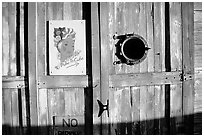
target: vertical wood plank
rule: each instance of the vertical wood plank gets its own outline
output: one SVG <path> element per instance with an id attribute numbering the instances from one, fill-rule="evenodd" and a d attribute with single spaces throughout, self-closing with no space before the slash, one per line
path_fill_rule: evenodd
<path id="1" fill-rule="evenodd" d="M 169 7 L 170 15 L 170 46 L 171 64 L 171 71 L 178 71 L 182 69 L 182 40 L 181 15 L 181 3 L 170 3 L 170 9 Z M 181 131 L 180 127 L 182 127 L 182 89 L 180 85 L 171 85 L 170 92 L 170 115 L 171 119 L 170 124 L 171 129 L 170 130 L 170 134 L 179 134 L 180 129 Z M 176 103 L 176 104 L 173 103 L 177 102 Z M 174 94 L 177 93 L 176 95 Z"/>
<path id="2" fill-rule="evenodd" d="M 66 20 L 71 20 L 72 19 L 72 15 L 69 13 L 72 13 L 71 7 L 72 9 L 71 2 L 64 2 L 63 7 L 63 19 Z"/>
<path id="3" fill-rule="evenodd" d="M 15 76 L 16 74 L 16 3 L 13 2 L 8 4 L 9 5 L 8 10 L 9 14 L 8 18 L 9 32 L 9 75 L 11 76 Z"/>
<path id="4" fill-rule="evenodd" d="M 19 14 L 20 18 L 20 72 L 21 76 L 25 76 L 25 67 L 24 63 L 25 65 L 24 52 L 24 3 L 21 2 L 20 5 L 20 16 Z"/>
<path id="5" fill-rule="evenodd" d="M 53 115 L 54 117 L 56 112 L 55 109 L 56 103 L 57 103 L 55 99 L 55 90 L 51 89 L 49 89 L 48 91 L 47 89 L 47 94 L 48 100 L 47 98 L 48 102 L 47 100 L 48 110 L 48 129 L 49 135 L 53 135 L 54 134 L 52 126 L 53 126 Z"/>
<path id="6" fill-rule="evenodd" d="M 193 22 L 194 17 L 193 19 L 194 14 L 193 9 L 193 3 L 182 3 L 182 22 L 183 28 L 182 32 L 183 38 L 183 69 L 184 75 L 188 73 L 191 74 L 195 73 L 194 72 L 194 67 L 193 63 L 194 63 L 193 59 L 194 53 L 194 46 L 193 27 L 194 27 Z M 193 115 L 194 109 L 193 105 L 194 99 L 194 88 L 193 86 L 194 82 L 193 80 L 183 81 L 183 107 L 184 125 L 185 125 L 184 129 L 184 133 L 187 134 L 193 134 Z"/>
<path id="7" fill-rule="evenodd" d="M 122 92 L 121 101 L 121 110 L 120 114 L 121 118 L 121 133 L 122 135 L 126 134 L 124 135 L 132 134 L 132 125 L 131 120 L 132 122 L 131 111 L 131 102 L 130 93 L 130 89 L 129 87 L 125 87 Z"/>
<path id="8" fill-rule="evenodd" d="M 26 115 L 26 102 L 25 91 L 26 93 L 25 88 L 23 88 L 21 89 L 22 101 L 22 118 L 23 122 L 22 125 L 23 127 L 22 134 L 26 134 L 27 121 L 26 120 L 27 116 Z"/>
<path id="9" fill-rule="evenodd" d="M 155 12 L 154 11 L 152 3 L 146 3 L 146 19 L 147 23 L 146 38 L 148 44 L 148 47 L 152 48 L 148 51 L 147 59 L 148 70 L 146 71 L 150 72 L 154 72 L 155 67 L 154 65 L 155 61 L 154 54 L 154 31 L 152 30 L 156 30 L 152 27 L 154 27 L 154 18 L 155 18 L 153 14 L 151 14 Z M 153 123 L 156 121 L 154 120 L 155 116 L 154 115 L 155 109 L 154 86 L 147 86 L 147 113 L 147 134 L 154 134 L 154 131 L 155 127 L 153 127 L 157 124 Z"/>
<path id="10" fill-rule="evenodd" d="M 136 135 L 140 134 L 140 91 L 139 87 L 131 87 L 132 95 L 132 125 L 133 123 L 132 128 L 132 133 L 133 135 L 137 134 Z"/>
<path id="11" fill-rule="evenodd" d="M 107 34 L 108 26 L 108 3 L 100 3 L 100 31 L 101 41 L 100 45 L 101 55 L 101 60 L 100 77 L 102 82 L 101 83 L 101 89 L 100 89 L 102 94 L 101 95 L 101 102 L 104 104 L 106 104 L 107 99 L 109 99 L 109 92 L 108 94 L 109 88 L 109 81 L 110 61 L 111 63 L 110 56 L 110 49 L 108 43 L 108 38 L 109 38 Z M 103 113 L 101 117 L 102 117 L 102 134 L 109 134 L 109 127 L 108 122 L 109 124 L 109 119 L 107 116 L 107 112 L 105 113 Z"/>
<path id="12" fill-rule="evenodd" d="M 11 93 L 11 102 L 12 116 L 12 134 L 16 135 L 19 134 L 19 111 L 18 96 L 18 90 L 16 89 L 10 89 Z"/>
<path id="13" fill-rule="evenodd" d="M 9 71 L 9 10 L 8 12 L 9 7 L 8 3 L 4 2 L 3 4 L 2 2 L 2 34 L 5 34 L 3 35 L 2 36 L 2 75 L 8 75 Z"/>
<path id="14" fill-rule="evenodd" d="M 47 101 L 48 109 L 48 130 L 49 134 L 54 134 L 53 129 L 53 116 L 65 116 L 65 98 L 66 96 L 64 94 L 64 90 L 62 89 L 49 89 L 48 91 L 47 89 L 48 103 Z"/>
<path id="15" fill-rule="evenodd" d="M 47 22 L 46 17 L 46 3 L 38 2 L 37 5 L 37 44 L 37 61 L 38 77 L 41 76 L 43 76 L 47 74 L 47 70 L 46 68 L 48 67 L 46 63 L 46 54 L 47 56 L 46 49 L 46 27 Z M 47 91 L 48 93 L 47 89 L 38 89 L 38 123 L 39 129 L 38 127 L 39 134 L 49 134 L 48 117 L 48 106 L 47 97 L 48 99 Z"/>
<path id="16" fill-rule="evenodd" d="M 46 15 L 46 3 L 44 3 L 38 2 L 37 5 L 37 41 L 38 39 L 37 44 L 37 56 L 38 54 L 37 58 L 38 72 L 38 76 L 41 76 L 47 74 L 46 71 L 47 70 L 46 67 L 47 67 L 46 64 L 46 37 L 47 39 L 46 34 L 47 36 L 46 31 L 46 20 L 47 22 Z"/>
<path id="17" fill-rule="evenodd" d="M 140 124 L 140 128 L 141 134 L 147 134 L 147 106 L 148 108 L 147 103 L 148 99 L 147 98 L 147 93 L 148 91 L 147 86 L 141 86 L 140 89 L 140 119 L 141 123 Z M 140 7 L 139 22 L 139 35 L 141 35 L 145 40 L 147 36 L 147 31 L 146 26 L 147 28 L 146 15 L 146 7 L 145 3 L 140 3 Z M 144 61 L 140 63 L 140 73 L 144 73 L 148 71 L 147 60 L 144 60 Z"/>
<path id="18" fill-rule="evenodd" d="M 37 44 L 36 37 L 36 3 L 28 3 L 28 39 L 28 46 L 29 44 L 28 51 L 28 62 L 29 66 L 28 70 L 29 76 L 29 88 L 30 102 L 30 106 L 31 126 L 35 127 L 36 126 L 38 125 L 37 105 L 37 95 L 36 78 L 36 42 Z M 31 134 L 37 134 L 37 128 L 33 128 L 31 131 Z"/>
<path id="19" fill-rule="evenodd" d="M 154 72 L 160 72 L 165 71 L 165 62 L 165 42 L 165 29 L 164 31 L 165 23 L 165 19 L 164 12 L 165 14 L 164 7 L 164 3 L 153 3 L 152 9 L 154 12 L 153 18 L 154 22 L 154 32 L 154 49 L 153 47 L 154 53 Z M 154 108 L 155 106 L 154 115 L 155 118 L 154 123 L 155 127 L 154 134 L 162 134 L 163 123 L 164 113 L 164 103 L 165 105 L 164 96 L 163 97 L 164 93 L 162 86 L 156 85 L 155 85 L 154 89 L 155 101 Z"/>
<path id="20" fill-rule="evenodd" d="M 65 112 L 65 116 L 80 116 L 84 117 L 85 105 L 84 94 L 83 94 L 84 92 L 82 88 L 65 88 L 64 90 L 65 96 L 64 94 L 65 102 L 65 109 L 64 107 Z M 79 127 L 83 129 L 85 129 L 85 123 L 81 122 L 83 123 L 80 123 Z M 84 131 L 80 134 L 85 134 L 85 131 Z"/>
<path id="21" fill-rule="evenodd" d="M 171 95 L 170 100 L 171 104 L 170 105 L 171 110 L 170 111 L 171 120 L 170 123 L 170 134 L 182 134 L 182 125 L 183 127 L 182 118 L 182 84 L 178 84 L 176 85 L 171 85 L 170 94 Z"/>
<path id="22" fill-rule="evenodd" d="M 119 135 L 121 134 L 122 123 L 122 119 L 121 114 L 122 112 L 121 108 L 122 104 L 122 93 L 123 89 L 121 88 L 112 88 L 111 90 L 110 88 L 110 92 L 114 93 L 112 94 L 110 94 L 110 111 L 109 109 L 110 113 L 111 129 L 111 134 L 116 135 L 114 134 Z"/>
<path id="23" fill-rule="evenodd" d="M 4 119 L 4 126 L 2 135 L 3 134 L 11 134 L 12 132 L 11 133 L 12 129 L 11 131 L 12 127 L 12 104 L 11 100 L 12 102 L 11 94 L 12 96 L 10 89 L 3 89 L 3 96 L 2 105 L 4 105 L 4 115 L 3 113 Z"/>
<path id="24" fill-rule="evenodd" d="M 93 84 L 93 133 L 94 135 L 98 134 L 99 136 L 100 132 L 100 127 L 101 121 L 99 117 L 98 116 L 98 104 L 96 100 L 99 99 L 100 101 L 100 59 L 99 42 L 99 28 L 98 5 L 96 2 L 92 2 L 94 3 L 91 3 L 91 15 L 92 33 L 92 66 Z"/>
<path id="25" fill-rule="evenodd" d="M 47 89 L 40 89 L 42 90 L 38 90 L 38 117 L 39 115 L 38 119 L 39 133 L 40 134 L 46 134 L 50 133 L 48 131 L 47 124 L 48 126 L 48 109 L 47 96 L 48 98 L 47 93 Z"/>
<path id="26" fill-rule="evenodd" d="M 119 2 L 117 3 L 115 3 L 115 21 L 116 19 L 115 23 L 116 21 L 115 27 L 116 25 L 115 30 L 118 35 L 122 35 L 122 34 L 126 33 L 125 30 L 124 24 L 125 20 L 125 15 L 123 14 L 127 13 L 125 11 L 125 3 Z M 125 72 L 126 64 L 117 64 L 119 65 L 115 65 L 115 73 L 118 74 L 123 73 Z M 115 60 L 118 60 L 116 56 L 115 55 Z"/>

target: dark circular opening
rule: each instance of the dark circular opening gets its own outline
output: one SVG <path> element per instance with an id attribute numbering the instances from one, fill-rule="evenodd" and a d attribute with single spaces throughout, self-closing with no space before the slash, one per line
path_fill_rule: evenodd
<path id="1" fill-rule="evenodd" d="M 125 56 L 130 59 L 134 60 L 138 60 L 142 58 L 144 56 L 145 50 L 145 45 L 143 41 L 141 39 L 137 38 L 132 38 L 126 41 L 125 42 L 122 49 L 123 51 L 124 56 Z"/>

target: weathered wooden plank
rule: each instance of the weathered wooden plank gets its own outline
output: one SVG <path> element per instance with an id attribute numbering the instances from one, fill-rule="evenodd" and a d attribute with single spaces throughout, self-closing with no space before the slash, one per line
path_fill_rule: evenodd
<path id="1" fill-rule="evenodd" d="M 120 127 L 121 131 L 120 129 L 122 135 L 126 134 L 124 135 L 126 135 L 130 134 L 128 135 L 132 134 L 132 125 L 131 120 L 132 122 L 131 111 L 131 104 L 130 93 L 130 89 L 129 87 L 125 87 L 122 92 L 121 101 L 121 107 L 120 105 L 121 109 L 120 115 L 121 117 L 121 129 Z"/>
<path id="2" fill-rule="evenodd" d="M 57 115 L 56 114 L 56 110 L 55 112 L 56 107 L 55 107 L 57 103 L 55 99 L 56 99 L 55 96 L 55 89 L 53 90 L 54 89 L 51 89 L 47 90 L 47 97 L 48 97 L 47 101 L 48 111 L 48 125 L 47 123 L 48 131 L 49 135 L 53 135 L 54 134 L 52 126 L 53 126 L 53 116 Z"/>
<path id="3" fill-rule="evenodd" d="M 109 94 L 110 103 L 109 101 L 110 105 L 110 113 L 111 129 L 111 134 L 118 135 L 122 134 L 121 131 L 122 126 L 122 122 L 125 122 L 121 120 L 123 119 L 122 118 L 121 114 L 123 110 L 121 110 L 122 102 L 122 94 L 123 88 L 113 88 L 109 91 L 111 91 L 114 93 L 109 93 L 110 95 Z"/>
<path id="4" fill-rule="evenodd" d="M 202 68 L 198 69 L 199 68 L 195 69 L 194 86 L 195 92 L 194 107 L 194 113 L 200 113 L 202 110 Z"/>
<path id="5" fill-rule="evenodd" d="M 202 68 L 202 45 L 195 45 L 194 48 L 194 67 L 198 69 L 201 68 Z"/>
<path id="6" fill-rule="evenodd" d="M 148 91 L 147 86 L 141 86 L 140 89 L 140 122 L 141 120 L 140 125 L 140 130 L 141 134 L 148 134 L 147 131 L 148 131 L 147 120 L 148 120 L 147 117 L 147 100 L 146 96 L 147 98 L 147 93 Z M 140 7 L 139 20 L 139 35 L 141 35 L 145 40 L 147 36 L 147 26 L 146 9 L 146 4 L 144 3 L 140 3 Z M 146 73 L 148 70 L 147 60 L 144 60 L 144 61 L 140 63 L 140 73 Z"/>
<path id="7" fill-rule="evenodd" d="M 44 75 L 48 74 L 47 73 L 46 71 L 47 71 L 46 67 L 49 67 L 46 64 L 46 35 L 47 35 L 45 30 L 46 26 L 47 23 L 45 22 L 47 21 L 46 18 L 46 3 L 44 3 L 38 2 L 37 5 L 37 41 L 38 39 L 37 44 L 37 61 L 38 69 L 37 67 L 38 71 L 38 77 Z"/>
<path id="8" fill-rule="evenodd" d="M 195 15 L 194 13 L 194 23 L 202 23 L 202 11 L 194 11 Z"/>
<path id="9" fill-rule="evenodd" d="M 194 33 L 197 32 L 201 32 L 202 30 L 202 23 L 194 23 Z"/>
<path id="10" fill-rule="evenodd" d="M 16 48 L 15 50 L 16 46 L 15 44 L 16 40 L 15 34 L 16 30 L 15 28 L 16 22 L 15 23 L 16 15 L 15 8 L 16 6 L 14 2 L 12 3 L 8 3 L 8 26 L 9 42 L 9 73 L 8 71 L 9 75 L 15 75 L 16 69 L 16 58 L 15 54 Z"/>
<path id="11" fill-rule="evenodd" d="M 155 72 L 161 72 L 162 64 L 162 62 L 163 54 L 161 50 L 163 42 L 162 44 L 162 31 L 161 27 L 164 22 L 160 22 L 162 21 L 161 18 L 161 3 L 154 3 L 154 56 L 155 62 L 154 64 L 155 68 Z"/>
<path id="12" fill-rule="evenodd" d="M 20 132 L 19 128 L 20 130 L 19 125 L 19 115 L 20 117 L 19 113 L 19 109 L 18 98 L 18 90 L 16 89 L 10 89 L 11 93 L 11 102 L 12 116 L 12 134 L 17 135 L 20 133 L 19 130 Z"/>
<path id="13" fill-rule="evenodd" d="M 157 67 L 154 67 L 154 71 L 157 72 L 161 72 L 165 71 L 165 4 L 163 3 L 154 3 L 154 27 L 155 25 L 154 32 L 154 47 L 155 45 L 154 55 L 156 59 L 155 58 L 155 63 Z M 154 125 L 155 131 L 154 129 L 154 134 L 163 134 L 163 132 L 162 128 L 164 124 L 163 120 L 164 114 L 164 106 L 165 102 L 164 97 L 164 91 L 162 87 L 163 86 L 157 86 L 155 85 L 154 89 L 154 93 L 155 99 L 154 97 L 155 102 L 154 116 L 155 118 L 154 123 L 155 121 Z"/>
<path id="14" fill-rule="evenodd" d="M 26 113 L 27 109 L 26 111 L 26 102 L 25 91 L 26 93 L 25 88 L 22 88 L 21 91 L 22 98 L 21 96 L 21 98 L 22 102 L 21 100 L 22 104 L 22 126 L 23 130 L 22 128 L 22 134 L 26 134 L 26 130 L 27 124 L 26 117 L 27 119 Z"/>
<path id="15" fill-rule="evenodd" d="M 29 47 L 28 48 L 28 63 L 29 69 L 28 67 L 29 79 L 29 86 L 30 94 L 29 92 L 30 98 L 30 112 L 31 126 L 35 126 L 38 125 L 37 105 L 37 94 L 36 71 L 36 42 L 37 44 L 36 37 L 36 14 L 33 13 L 36 13 L 36 3 L 28 3 L 28 39 L 28 43 Z M 37 128 L 34 128 L 31 132 L 31 134 L 37 134 Z"/>
<path id="16" fill-rule="evenodd" d="M 65 92 L 63 89 L 49 89 L 48 91 L 47 89 L 48 103 L 47 101 L 48 109 L 48 122 L 47 120 L 48 132 L 50 134 L 54 134 L 53 129 L 53 127 L 52 127 L 54 123 L 53 122 L 53 116 L 65 116 L 65 104 L 66 100 L 65 102 L 66 97 Z"/>
<path id="17" fill-rule="evenodd" d="M 75 75 L 77 76 L 39 76 L 38 84 L 38 88 L 52 88 L 69 87 L 87 87 L 88 85 L 88 77 L 87 75 L 79 76 Z"/>
<path id="18" fill-rule="evenodd" d="M 153 73 L 149 72 L 151 73 L 140 73 L 126 74 L 110 75 L 109 79 L 110 87 L 115 87 L 132 86 L 149 85 L 157 85 L 168 84 L 181 83 L 181 72 L 165 72 Z"/>
<path id="19" fill-rule="evenodd" d="M 182 69 L 182 26 L 181 3 L 170 3 L 170 43 L 171 67 L 171 71 L 177 71 Z M 183 132 L 181 130 L 183 125 L 182 116 L 182 90 L 181 85 L 171 85 L 170 92 L 170 115 L 171 119 L 170 124 L 170 134 L 179 134 Z"/>
<path id="20" fill-rule="evenodd" d="M 183 56 L 183 70 L 184 74 L 189 73 L 193 74 L 194 72 L 194 63 L 193 59 L 194 47 L 193 41 L 194 43 L 193 30 L 194 27 L 193 22 L 193 3 L 182 3 L 182 11 L 183 35 L 183 54 L 186 56 Z M 192 115 L 194 111 L 193 103 L 194 101 L 194 93 L 193 80 L 188 80 L 190 81 L 185 81 L 183 84 L 183 106 L 184 124 L 186 125 L 184 128 L 184 133 L 187 134 L 193 134 L 193 115 Z M 194 19 L 196 20 L 196 15 Z"/>
<path id="21" fill-rule="evenodd" d="M 117 115 L 118 111 L 116 110 L 118 110 L 116 106 L 117 105 L 116 103 L 117 99 L 115 95 L 117 94 L 114 94 L 118 91 L 115 91 L 115 88 L 110 88 L 109 91 L 109 103 L 110 103 L 109 107 L 110 123 L 111 123 L 110 128 L 110 133 L 111 135 L 115 135 L 117 133 L 114 131 L 118 131 L 117 126 L 117 121 L 118 123 L 117 119 Z"/>
<path id="22" fill-rule="evenodd" d="M 155 55 L 154 50 L 155 52 L 155 45 L 157 44 L 154 44 L 155 40 L 154 39 L 155 35 L 154 37 L 155 30 L 154 27 L 155 9 L 153 3 L 146 3 L 146 10 L 147 30 L 146 34 L 148 46 L 148 47 L 152 48 L 148 51 L 147 59 L 148 65 L 148 72 L 153 72 L 155 68 Z M 147 97 L 146 101 L 147 105 L 147 134 L 154 134 L 154 131 L 155 127 L 153 126 L 158 126 L 155 124 L 155 120 L 153 120 L 155 116 L 154 115 L 155 108 L 154 103 L 155 101 L 154 96 L 153 97 L 151 96 L 154 95 L 154 90 L 154 86 L 148 86 L 147 89 Z M 159 11 L 158 13 L 160 13 Z M 151 110 L 150 108 L 151 106 Z"/>
<path id="23" fill-rule="evenodd" d="M 20 4 L 20 16 L 19 14 L 20 18 L 20 74 L 23 76 L 25 76 L 25 66 L 24 51 L 24 4 L 22 1 Z"/>
<path id="24" fill-rule="evenodd" d="M 3 82 L 10 81 L 24 81 L 25 77 L 24 79 L 24 76 L 2 76 L 2 80 Z"/>
<path id="25" fill-rule="evenodd" d="M 125 12 L 126 14 L 125 3 L 119 2 L 117 3 L 115 3 L 115 22 L 116 22 L 115 26 L 115 30 L 118 35 L 120 35 L 126 33 L 125 27 L 126 19 Z M 124 64 L 120 64 L 113 67 L 115 67 L 115 73 L 118 74 L 126 72 L 126 66 L 128 65 Z M 117 58 L 115 55 L 115 60 L 117 60 Z"/>
<path id="26" fill-rule="evenodd" d="M 181 10 L 181 3 L 170 3 L 170 39 L 171 61 L 171 70 L 174 71 L 181 70 L 182 66 L 182 33 Z"/>
<path id="27" fill-rule="evenodd" d="M 194 39 L 195 45 L 202 45 L 202 32 L 195 32 L 194 35 Z"/>
<path id="28" fill-rule="evenodd" d="M 165 134 L 165 129 L 166 131 L 164 124 L 165 126 L 164 116 L 165 118 L 165 93 L 164 86 L 155 86 L 154 89 L 155 102 L 154 106 L 155 104 L 155 108 L 154 112 L 155 111 L 154 115 L 155 127 L 154 126 L 155 130 L 155 134 L 160 134 L 158 135 Z"/>
<path id="29" fill-rule="evenodd" d="M 171 85 L 170 96 L 170 104 L 171 102 L 170 107 L 171 109 L 170 114 L 171 118 L 170 125 L 171 129 L 170 130 L 170 134 L 183 134 L 182 128 L 183 128 L 182 110 L 182 84 L 179 84 L 175 85 Z"/>
<path id="30" fill-rule="evenodd" d="M 6 81 L 2 83 L 2 88 L 13 88 L 11 89 L 16 88 L 25 88 L 25 82 L 23 81 Z"/>
<path id="31" fill-rule="evenodd" d="M 10 50 L 9 55 L 9 75 L 14 76 L 16 75 L 16 3 L 12 2 L 14 3 L 9 3 L 8 6 L 8 10 L 9 14 L 8 19 L 9 35 L 9 52 Z"/>
<path id="32" fill-rule="evenodd" d="M 2 88 L 24 88 L 25 86 L 25 80 L 24 76 L 3 76 L 2 79 Z"/>
<path id="33" fill-rule="evenodd" d="M 101 120 L 98 116 L 98 104 L 96 100 L 99 99 L 100 101 L 100 58 L 99 41 L 99 25 L 98 8 L 98 4 L 94 2 L 92 3 L 91 4 L 91 14 L 92 34 L 92 67 L 93 85 L 93 133 L 94 135 L 98 134 L 99 136 L 100 132 L 100 128 Z"/>
<path id="34" fill-rule="evenodd" d="M 9 69 L 9 18 L 8 18 L 10 14 L 9 13 L 8 8 L 9 10 L 9 6 L 8 3 L 4 2 L 3 4 L 2 2 L 2 34 L 5 34 L 3 35 L 2 36 L 2 75 L 8 75 Z"/>
<path id="35" fill-rule="evenodd" d="M 47 103 L 48 98 L 47 93 L 47 89 L 39 89 L 38 92 L 38 101 L 37 99 L 38 103 L 37 101 L 38 105 L 37 103 L 38 107 L 38 121 L 39 131 L 38 129 L 39 134 L 46 134 L 50 133 L 48 131 L 47 125 L 48 125 L 48 101 Z"/>
<path id="36" fill-rule="evenodd" d="M 100 89 L 102 94 L 101 95 L 101 102 L 104 104 L 106 104 L 106 102 L 109 97 L 108 93 L 109 89 L 109 75 L 110 67 L 109 67 L 111 62 L 110 57 L 110 49 L 108 44 L 109 38 L 107 34 L 108 26 L 108 3 L 100 3 L 100 27 L 101 33 L 100 31 L 101 41 L 100 45 L 101 59 L 100 71 L 101 77 L 100 75 L 101 81 L 102 81 L 100 87 L 102 88 Z M 108 118 L 106 113 L 103 113 L 101 117 L 102 117 L 102 134 L 109 134 L 108 132 L 109 124 L 108 126 L 109 120 L 109 118 Z"/>
<path id="37" fill-rule="evenodd" d="M 11 96 L 12 98 L 11 94 L 12 96 L 10 89 L 3 89 L 2 92 L 3 97 L 2 100 L 2 105 L 4 105 L 4 114 L 2 114 L 3 116 L 4 122 L 2 134 L 11 134 L 12 132 L 11 133 L 12 129 L 11 131 L 12 127 L 12 100 Z"/>
<path id="38" fill-rule="evenodd" d="M 139 87 L 131 87 L 131 90 L 132 94 L 131 92 L 132 97 L 131 95 L 132 101 L 132 134 L 135 135 L 136 133 L 136 135 L 140 134 L 140 91 Z"/>
<path id="39" fill-rule="evenodd" d="M 65 116 L 71 116 L 82 117 L 84 120 L 85 118 L 84 119 L 85 104 L 83 88 L 66 88 L 64 89 L 65 105 L 65 109 L 64 107 L 65 112 Z M 84 121 L 78 121 L 81 122 L 79 126 L 78 127 L 84 130 L 85 130 L 85 124 Z M 80 134 L 85 134 L 85 131 L 81 131 L 83 132 Z"/>
<path id="40" fill-rule="evenodd" d="M 202 2 L 194 2 L 194 10 L 202 10 Z"/>

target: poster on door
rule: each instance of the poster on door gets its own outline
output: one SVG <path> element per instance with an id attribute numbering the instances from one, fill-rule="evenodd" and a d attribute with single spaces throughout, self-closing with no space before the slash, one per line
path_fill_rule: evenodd
<path id="1" fill-rule="evenodd" d="M 86 52 L 85 21 L 83 20 L 51 20 L 53 21 L 49 21 L 49 74 L 52 75 L 86 75 Z"/>

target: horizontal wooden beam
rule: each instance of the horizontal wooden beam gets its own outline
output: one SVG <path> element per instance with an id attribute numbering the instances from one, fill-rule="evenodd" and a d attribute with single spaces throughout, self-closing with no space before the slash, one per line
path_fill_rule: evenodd
<path id="1" fill-rule="evenodd" d="M 38 88 L 58 88 L 75 87 L 87 87 L 88 85 L 88 76 L 86 75 L 80 75 L 66 76 L 62 76 L 59 75 L 55 76 L 40 76 L 38 82 L 37 81 Z"/>
<path id="2" fill-rule="evenodd" d="M 2 88 L 25 88 L 25 77 L 23 76 L 2 76 Z"/>
<path id="3" fill-rule="evenodd" d="M 191 78 L 194 78 L 190 75 L 188 76 L 184 76 L 183 77 L 182 72 L 156 72 L 152 73 L 146 73 L 128 74 L 124 74 L 110 75 L 109 79 L 110 87 L 118 87 L 135 86 L 152 85 L 158 85 L 169 84 L 173 84 L 182 83 L 182 82 Z"/>

